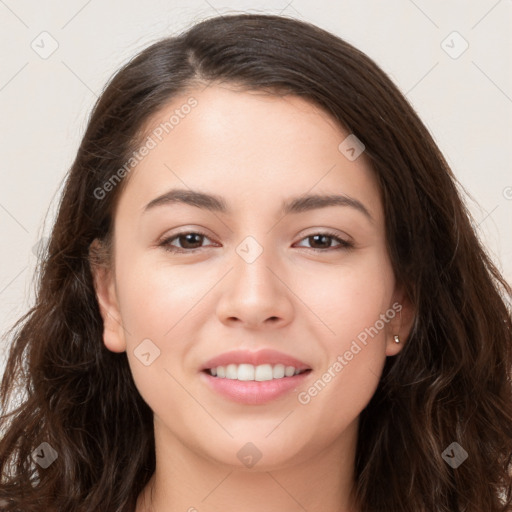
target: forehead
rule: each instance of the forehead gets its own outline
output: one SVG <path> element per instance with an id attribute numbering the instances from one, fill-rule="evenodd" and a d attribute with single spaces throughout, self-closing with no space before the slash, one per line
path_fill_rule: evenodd
<path id="1" fill-rule="evenodd" d="M 343 193 L 357 196 L 361 201 L 365 201 L 376 219 L 381 215 L 379 191 L 368 161 L 364 153 L 354 160 L 350 160 L 340 148 L 350 134 L 322 109 L 297 95 L 277 96 L 255 91 L 243 91 L 224 86 L 212 85 L 196 89 L 176 97 L 155 114 L 146 125 L 146 145 L 151 148 L 130 173 L 128 184 L 119 203 L 127 203 L 141 211 L 148 202 L 168 189 L 178 187 L 202 190 L 226 197 L 228 202 L 268 205 L 274 199 L 280 203 L 287 197 L 308 193 Z"/>

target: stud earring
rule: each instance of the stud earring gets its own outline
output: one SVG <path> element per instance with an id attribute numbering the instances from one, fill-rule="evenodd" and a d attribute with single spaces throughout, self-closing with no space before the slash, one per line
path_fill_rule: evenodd
<path id="1" fill-rule="evenodd" d="M 394 339 L 395 343 L 400 343 L 400 340 L 398 335 L 394 335 Z"/>

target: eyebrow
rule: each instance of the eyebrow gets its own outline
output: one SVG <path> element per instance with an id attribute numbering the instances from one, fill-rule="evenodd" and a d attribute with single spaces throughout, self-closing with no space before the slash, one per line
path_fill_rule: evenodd
<path id="1" fill-rule="evenodd" d="M 327 194 L 329 195 L 311 194 L 295 197 L 283 202 L 281 206 L 281 212 L 283 215 L 292 214 L 296 214 L 317 209 L 333 206 L 341 206 L 353 208 L 365 215 L 373 223 L 373 219 L 369 211 L 362 202 L 352 197 L 345 195 Z M 143 209 L 143 214 L 159 206 L 177 203 L 186 204 L 214 212 L 226 214 L 230 214 L 231 212 L 224 199 L 218 195 L 210 194 L 192 190 L 178 189 L 173 189 L 150 201 Z"/>

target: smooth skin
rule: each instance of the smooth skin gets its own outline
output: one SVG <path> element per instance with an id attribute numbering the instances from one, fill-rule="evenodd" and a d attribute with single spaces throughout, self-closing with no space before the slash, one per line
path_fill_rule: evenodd
<path id="1" fill-rule="evenodd" d="M 383 210 L 377 183 L 364 153 L 352 162 L 337 147 L 348 136 L 325 111 L 297 96 L 275 96 L 212 84 L 180 95 L 150 120 L 148 135 L 192 96 L 199 102 L 131 172 L 115 212 L 114 269 L 94 269 L 96 290 L 104 322 L 104 343 L 111 352 L 126 352 L 136 386 L 154 413 L 156 472 L 138 499 L 137 512 L 240 512 L 320 512 L 358 512 L 349 499 L 353 477 L 358 418 L 376 390 L 386 357 L 393 357 L 404 347 L 414 314 L 395 278 L 386 248 Z M 211 357 L 238 348 L 254 351 L 268 347 L 292 355 L 313 368 L 303 386 L 263 405 L 246 405 L 233 402 L 206 386 L 198 369 Z M 402 306 L 401 313 L 390 320 L 307 405 L 298 401 L 299 392 L 307 391 L 351 345 L 358 335 L 392 309 L 394 302 Z M 353 206 L 338 205 L 282 215 L 282 202 L 307 194 L 342 194 L 363 203 L 372 219 Z M 221 196 L 230 211 L 222 213 L 175 201 L 145 209 L 146 205 L 169 190 L 177 188 Z M 239 255 L 238 246 L 250 235 L 263 250 L 251 264 Z M 147 338 L 161 351 L 149 365 L 143 364 L 134 351 Z M 261 454 L 261 459 L 250 469 L 236 455 L 250 441 Z M 334 238 L 313 236 L 327 232 L 354 246 L 349 248 Z M 206 236 L 180 237 L 175 235 L 198 232 Z M 394 335 L 399 333 L 402 343 L 395 344 Z M 182 249 L 175 254 L 165 248 Z"/>

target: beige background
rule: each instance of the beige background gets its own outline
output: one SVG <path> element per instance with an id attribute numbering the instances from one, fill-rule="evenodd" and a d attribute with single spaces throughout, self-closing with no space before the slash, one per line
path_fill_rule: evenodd
<path id="1" fill-rule="evenodd" d="M 510 170 L 512 147 L 512 77 L 511 54 L 512 0 L 449 1 L 397 0 L 382 2 L 378 0 L 275 0 L 271 1 L 177 0 L 66 0 L 0 0 L 0 130 L 1 157 L 0 172 L 0 334 L 4 332 L 33 302 L 33 278 L 36 260 L 33 247 L 50 231 L 64 176 L 72 162 L 93 103 L 108 79 L 127 59 L 158 38 L 176 33 L 202 19 L 219 14 L 238 12 L 280 13 L 312 22 L 342 37 L 364 51 L 382 67 L 406 95 L 432 133 L 461 183 L 476 202 L 467 202 L 482 239 L 508 280 L 512 282 L 512 176 Z M 5 341 L 0 346 L 0 374 L 3 368 Z"/>

